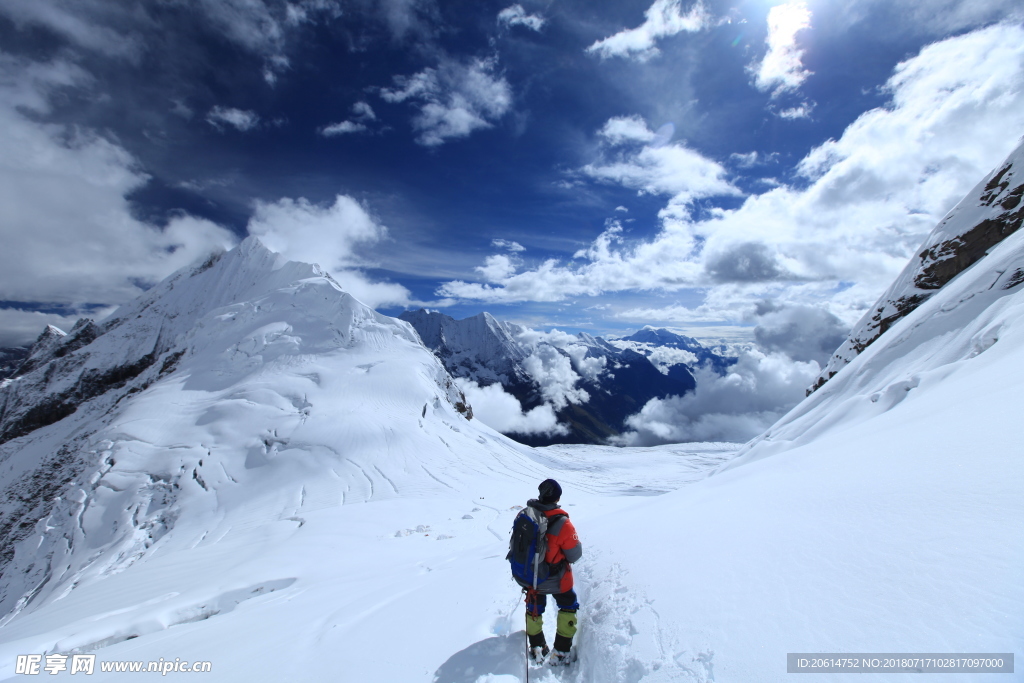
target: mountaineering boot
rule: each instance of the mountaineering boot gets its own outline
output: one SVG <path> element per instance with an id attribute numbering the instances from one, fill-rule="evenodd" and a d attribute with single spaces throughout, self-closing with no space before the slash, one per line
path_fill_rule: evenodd
<path id="1" fill-rule="evenodd" d="M 532 659 L 537 662 L 541 662 L 548 655 L 549 651 L 542 628 L 543 624 L 542 615 L 527 613 L 526 622 L 526 628 L 529 644 L 529 654 Z"/>
<path id="2" fill-rule="evenodd" d="M 536 634 L 528 634 L 529 646 L 529 656 L 536 662 L 542 662 L 547 656 L 550 651 L 542 631 Z"/>
<path id="3" fill-rule="evenodd" d="M 566 665 L 570 664 L 572 660 L 570 655 L 573 638 L 577 630 L 577 616 L 575 611 L 565 610 L 559 610 L 557 624 L 556 637 L 553 645 L 554 650 L 549 661 L 553 666 Z"/>

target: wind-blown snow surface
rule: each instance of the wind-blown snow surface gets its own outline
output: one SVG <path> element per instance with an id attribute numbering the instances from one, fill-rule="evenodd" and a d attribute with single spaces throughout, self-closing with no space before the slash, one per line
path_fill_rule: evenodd
<path id="1" fill-rule="evenodd" d="M 201 314 L 178 369 L 112 409 L 91 438 L 99 460 L 77 497 L 38 525 L 45 547 L 59 548 L 66 533 L 77 543 L 64 571 L 59 552 L 49 586 L 0 630 L 0 676 L 13 676 L 16 654 L 89 650 L 101 660 L 212 660 L 215 681 L 415 681 L 505 683 L 523 680 L 523 611 L 504 558 L 511 518 L 545 476 L 558 477 L 585 550 L 576 573 L 580 601 L 579 663 L 568 672 L 531 671 L 531 681 L 783 681 L 787 652 L 1015 652 L 1019 662 L 1024 641 L 1024 475 L 1018 427 L 1024 377 L 1024 286 L 1008 287 L 993 275 L 1024 255 L 1024 233 L 1013 236 L 893 328 L 732 464 L 728 447 L 707 445 L 630 449 L 519 446 L 459 413 L 436 361 L 400 324 L 358 306 L 312 270 L 294 286 L 282 274 L 257 297 Z M 10 461 L 54 441 L 74 416 L 3 446 Z M 148 548 L 117 535 L 139 535 L 123 508 L 145 520 L 165 509 L 165 532 Z M 163 484 L 171 502 L 164 509 L 148 491 Z"/>

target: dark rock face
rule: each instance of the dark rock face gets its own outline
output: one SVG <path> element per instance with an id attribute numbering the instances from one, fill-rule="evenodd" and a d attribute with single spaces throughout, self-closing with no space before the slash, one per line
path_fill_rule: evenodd
<path id="1" fill-rule="evenodd" d="M 1014 272 L 1003 286 L 1003 290 L 1008 290 L 1021 284 L 1024 283 L 1024 268 L 1017 268 Z"/>
<path id="2" fill-rule="evenodd" d="M 16 368 L 12 376 L 18 376 L 27 374 L 49 361 L 53 356 L 55 350 L 67 335 L 61 330 L 49 324 L 39 336 L 30 348 L 24 362 Z"/>
<path id="3" fill-rule="evenodd" d="M 16 406 L 12 406 L 10 411 L 6 410 L 7 406 L 0 407 L 0 444 L 56 422 L 74 413 L 81 404 L 90 399 L 122 386 L 139 375 L 153 364 L 155 360 L 154 353 L 149 353 L 133 363 L 115 367 L 104 371 L 92 370 L 83 371 L 72 387 L 59 392 L 47 394 L 23 411 L 18 411 Z"/>
<path id="4" fill-rule="evenodd" d="M 919 289 L 932 290 L 940 288 L 961 272 L 982 258 L 988 250 L 1019 229 L 1024 221 L 1024 207 L 1017 208 L 1024 193 L 1024 182 L 1006 193 L 1008 181 L 994 182 L 1012 169 L 1008 164 L 986 186 L 986 192 L 980 205 L 987 206 L 997 205 L 1006 211 L 993 218 L 986 218 L 965 232 L 923 251 L 919 256 L 921 260 L 920 272 L 914 277 L 914 283 Z"/>
<path id="5" fill-rule="evenodd" d="M 86 462 L 77 455 L 77 442 L 73 441 L 64 445 L 25 478 L 15 483 L 7 492 L 9 499 L 0 511 L 0 573 L 14 557 L 16 543 L 33 533 L 37 521 L 49 513 L 51 501 L 84 469 Z"/>
<path id="6" fill-rule="evenodd" d="M 841 345 L 807 393 L 813 393 L 880 336 L 928 299 L 937 291 L 981 259 L 996 245 L 1018 230 L 1024 223 L 1024 147 L 1022 143 L 999 168 L 979 184 L 940 222 L 925 241 L 922 249 L 874 306 L 855 327 L 849 338 Z M 1024 271 L 1020 269 L 1002 286 L 1008 288 L 1024 283 Z"/>

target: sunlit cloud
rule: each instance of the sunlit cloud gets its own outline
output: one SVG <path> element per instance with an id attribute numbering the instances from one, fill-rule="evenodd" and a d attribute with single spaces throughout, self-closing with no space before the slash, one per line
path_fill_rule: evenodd
<path id="1" fill-rule="evenodd" d="M 797 33 L 811 28 L 811 11 L 804 0 L 796 1 L 774 6 L 769 10 L 768 19 L 767 53 L 761 61 L 749 67 L 754 76 L 754 84 L 761 91 L 771 91 L 774 97 L 783 92 L 796 90 L 812 74 L 801 64 L 805 51 L 798 46 Z"/>
<path id="2" fill-rule="evenodd" d="M 595 42 L 586 51 L 604 58 L 617 57 L 631 58 L 643 62 L 659 53 L 656 44 L 659 39 L 685 32 L 695 33 L 710 25 L 710 15 L 702 2 L 698 0 L 684 13 L 681 0 L 656 0 L 645 13 L 645 22 L 638 27 L 621 31 L 611 36 Z"/>
<path id="3" fill-rule="evenodd" d="M 474 58 L 464 62 L 444 57 L 437 67 L 429 67 L 411 76 L 395 76 L 394 87 L 380 89 L 380 96 L 389 103 L 415 102 L 420 112 L 412 119 L 413 128 L 418 131 L 417 143 L 429 147 L 439 146 L 450 140 L 467 137 L 476 130 L 489 128 L 508 111 L 512 103 L 511 87 L 505 78 L 499 74 L 494 60 Z"/>

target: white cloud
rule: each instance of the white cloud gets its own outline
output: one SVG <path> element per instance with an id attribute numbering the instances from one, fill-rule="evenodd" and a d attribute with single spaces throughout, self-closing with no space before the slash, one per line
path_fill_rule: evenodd
<path id="1" fill-rule="evenodd" d="M 741 194 L 739 190 L 726 180 L 726 169 L 720 164 L 679 143 L 669 143 L 665 136 L 651 131 L 644 120 L 638 116 L 610 118 L 597 134 L 605 141 L 601 151 L 601 159 L 582 168 L 582 173 L 597 180 L 619 184 L 645 193 L 673 195 L 672 203 L 681 206 L 701 197 Z"/>
<path id="2" fill-rule="evenodd" d="M 586 403 L 591 398 L 585 389 L 574 386 L 581 378 L 573 369 L 571 358 L 561 353 L 554 347 L 548 344 L 539 344 L 534 349 L 533 353 L 523 361 L 523 366 L 538 385 L 545 402 L 552 404 L 555 410 L 563 409 L 568 403 Z"/>
<path id="3" fill-rule="evenodd" d="M 987 25 L 1000 21 L 1020 21 L 1024 16 L 1019 0 L 901 0 L 897 5 L 889 0 L 853 0 L 844 4 L 838 18 L 845 20 L 843 28 L 866 20 L 875 22 L 874 32 L 890 33 L 944 36 Z"/>
<path id="4" fill-rule="evenodd" d="M 0 12 L 12 19 L 19 28 L 29 25 L 41 26 L 58 33 L 75 45 L 112 57 L 126 58 L 136 62 L 142 53 L 142 42 L 136 37 L 100 24 L 100 16 L 110 10 L 90 0 L 81 0 L 77 2 L 60 2 L 52 0 L 5 0 L 0 6 Z"/>
<path id="5" fill-rule="evenodd" d="M 809 102 L 805 102 L 801 104 L 790 108 L 778 110 L 777 115 L 781 118 L 791 120 L 803 118 L 810 118 L 810 115 L 816 104 Z"/>
<path id="6" fill-rule="evenodd" d="M 361 4 L 375 8 L 390 30 L 393 40 L 402 41 L 412 36 L 429 37 L 432 31 L 431 20 L 435 8 L 433 0 L 360 0 Z"/>
<path id="7" fill-rule="evenodd" d="M 369 124 L 376 120 L 376 116 L 371 106 L 367 103 L 363 101 L 358 101 L 351 108 L 353 115 L 351 119 L 331 124 L 322 127 L 317 131 L 323 136 L 328 137 L 346 134 L 365 132 L 369 130 Z"/>
<path id="8" fill-rule="evenodd" d="M 200 0 L 199 7 L 209 20 L 234 42 L 256 53 L 271 55 L 279 54 L 283 40 L 283 30 L 281 23 L 268 6 L 260 0 Z"/>
<path id="9" fill-rule="evenodd" d="M 683 13 L 681 0 L 657 0 L 646 10 L 644 23 L 634 29 L 627 29 L 596 42 L 587 48 L 587 52 L 599 54 L 602 58 L 617 57 L 631 57 L 639 61 L 646 61 L 658 53 L 656 43 L 658 39 L 684 32 L 696 33 L 710 24 L 710 16 L 700 0 L 694 3 L 687 12 Z"/>
<path id="10" fill-rule="evenodd" d="M 179 99 L 173 99 L 172 104 L 171 111 L 175 114 L 186 120 L 191 120 L 195 113 L 186 103 Z"/>
<path id="11" fill-rule="evenodd" d="M 525 251 L 525 247 L 515 241 L 511 241 L 503 239 L 492 239 L 491 245 L 497 248 L 504 249 L 510 252 L 520 252 Z"/>
<path id="12" fill-rule="evenodd" d="M 505 433 L 538 434 L 568 434 L 568 427 L 557 423 L 556 412 L 572 404 L 587 403 L 591 397 L 587 390 L 577 385 L 584 380 L 595 381 L 606 369 L 607 359 L 603 357 L 587 357 L 588 349 L 576 336 L 556 329 L 549 332 L 525 328 L 515 338 L 527 356 L 522 362 L 523 368 L 538 390 L 543 403 L 525 413 L 516 398 L 506 393 L 500 385 L 494 384 L 482 387 L 475 382 L 465 379 L 456 380 L 465 393 L 476 416 L 493 428 Z"/>
<path id="13" fill-rule="evenodd" d="M 691 365 L 697 363 L 698 357 L 693 353 L 689 351 L 666 346 L 657 346 L 652 344 L 622 339 L 608 340 L 610 344 L 620 349 L 628 349 L 645 355 L 652 364 L 663 374 L 667 374 L 672 366 L 682 364 Z"/>
<path id="14" fill-rule="evenodd" d="M 262 73 L 269 84 L 274 85 L 279 73 L 290 67 L 285 51 L 290 30 L 301 24 L 315 21 L 319 18 L 334 19 L 341 15 L 340 3 L 335 0 L 293 0 L 286 2 L 259 0 L 198 0 L 189 3 L 160 0 L 139 0 L 131 3 L 100 0 L 6 0 L 0 4 L 0 14 L 6 15 L 20 28 L 27 26 L 42 26 L 60 35 L 75 47 L 138 63 L 150 45 L 163 45 L 163 40 L 154 40 L 150 34 L 165 30 L 165 22 L 157 21 L 157 16 L 177 11 L 199 17 L 208 27 L 236 45 L 263 59 Z"/>
<path id="15" fill-rule="evenodd" d="M 605 371 L 607 362 L 606 357 L 587 357 L 588 349 L 576 336 L 556 329 L 546 332 L 527 328 L 517 336 L 517 340 L 532 351 L 523 366 L 541 388 L 543 396 L 559 410 L 569 403 L 584 403 L 590 400 L 589 392 L 574 385 L 582 379 L 594 381 Z"/>
<path id="16" fill-rule="evenodd" d="M 249 233 L 260 238 L 266 247 L 293 260 L 318 264 L 328 271 L 345 289 L 362 302 L 372 307 L 384 305 L 404 305 L 410 303 L 410 293 L 398 284 L 371 281 L 360 269 L 367 265 L 357 253 L 359 245 L 375 243 L 387 237 L 387 231 L 357 201 L 345 195 L 338 195 L 332 205 L 316 205 L 303 198 L 298 199 L 284 198 L 272 203 L 257 202 L 254 213 L 248 224 Z"/>
<path id="17" fill-rule="evenodd" d="M 603 372 L 604 374 L 607 364 L 607 358 L 604 356 L 587 356 L 588 349 L 585 345 L 579 344 L 569 344 L 564 349 L 570 358 L 573 369 L 584 379 L 591 381 L 596 381 Z"/>
<path id="18" fill-rule="evenodd" d="M 380 95 L 386 102 L 397 103 L 409 101 L 418 103 L 419 112 L 413 119 L 413 128 L 418 131 L 417 142 L 425 146 L 438 146 L 449 140 L 466 137 L 476 130 L 489 128 L 510 109 L 512 101 L 511 88 L 503 76 L 496 74 L 495 60 L 474 58 L 464 62 L 444 57 L 436 68 L 428 68 L 411 76 L 398 76 L 394 78 L 395 88 L 381 88 Z"/>
<path id="19" fill-rule="evenodd" d="M 546 22 L 545 18 L 538 14 L 533 15 L 527 14 L 521 4 L 514 4 L 504 9 L 498 14 L 497 19 L 498 23 L 506 27 L 510 27 L 520 25 L 524 26 L 534 31 L 540 31 Z"/>
<path id="20" fill-rule="evenodd" d="M 38 123 L 33 115 L 46 115 L 53 91 L 88 85 L 89 77 L 80 68 L 61 61 L 45 64 L 26 62 L 0 54 L 0 244 L 0 288 L 6 301 L 56 303 L 72 307 L 87 303 L 120 304 L 142 293 L 139 284 L 157 281 L 215 249 L 231 247 L 237 240 L 230 232 L 206 220 L 181 214 L 163 228 L 136 219 L 125 196 L 145 185 L 148 178 L 134 158 L 120 146 L 87 128 Z"/>
<path id="21" fill-rule="evenodd" d="M 748 168 L 753 167 L 757 163 L 759 155 L 756 151 L 744 154 L 738 153 L 732 153 L 730 157 L 736 164 L 738 166 L 742 168 Z"/>
<path id="22" fill-rule="evenodd" d="M 754 337 L 759 347 L 766 352 L 780 352 L 797 361 L 815 361 L 822 367 L 847 337 L 851 328 L 832 313 L 820 306 L 795 305 L 781 306 L 770 301 L 765 301 L 757 306 L 755 313 L 757 325 L 754 329 Z"/>
<path id="23" fill-rule="evenodd" d="M 568 428 L 558 423 L 551 405 L 543 404 L 525 412 L 517 399 L 504 391 L 501 385 L 496 383 L 482 387 L 475 382 L 464 378 L 456 378 L 455 382 L 463 392 L 473 410 L 474 417 L 490 427 L 502 433 L 558 435 L 568 434 Z"/>
<path id="24" fill-rule="evenodd" d="M 371 106 L 366 101 L 359 101 L 353 104 L 352 109 L 354 116 L 357 121 L 373 121 L 377 118 Z"/>
<path id="25" fill-rule="evenodd" d="M 255 128 L 259 122 L 259 117 L 254 111 L 223 107 L 218 105 L 212 108 L 206 117 L 206 121 L 221 131 L 225 126 L 231 126 L 241 132 L 247 132 Z"/>
<path id="26" fill-rule="evenodd" d="M 781 354 L 766 355 L 752 350 L 742 354 L 726 376 L 720 376 L 710 369 L 698 368 L 695 372 L 696 390 L 683 396 L 651 400 L 636 414 L 627 418 L 628 431 L 613 440 L 621 445 L 646 446 L 667 443 L 698 441 L 720 441 L 743 442 L 757 436 L 803 399 L 806 387 L 817 375 L 820 366 L 815 362 L 795 362 Z"/>
<path id="27" fill-rule="evenodd" d="M 661 230 L 650 240 L 625 241 L 622 228 L 613 223 L 569 264 L 552 259 L 491 284 L 457 281 L 446 283 L 438 290 L 451 297 L 491 302 L 552 301 L 616 291 L 664 291 L 697 290 L 705 299 L 698 307 L 675 306 L 671 319 L 679 323 L 739 321 L 753 314 L 759 300 L 772 297 L 779 305 L 824 305 L 845 324 L 851 324 L 896 276 L 930 230 L 974 185 L 1013 149 L 1024 126 L 1024 27 L 1004 23 L 938 42 L 898 65 L 886 86 L 892 101 L 859 117 L 840 137 L 814 148 L 798 166 L 807 187 L 780 186 L 747 198 L 738 209 L 712 211 L 709 217 L 695 222 L 678 198 L 723 191 L 728 185 L 721 167 L 711 160 L 691 159 L 692 150 L 676 151 L 677 144 L 653 150 L 639 142 L 624 143 L 619 156 L 590 164 L 590 174 L 630 187 L 671 196 L 661 212 Z M 675 172 L 672 155 L 689 156 L 698 173 Z M 620 128 L 640 135 L 643 130 L 630 124 Z"/>
<path id="28" fill-rule="evenodd" d="M 264 0 L 201 0 L 185 5 L 188 11 L 199 10 L 208 22 L 230 40 L 264 59 L 263 76 L 268 84 L 275 85 L 278 75 L 290 67 L 290 61 L 285 54 L 290 31 L 303 24 L 315 22 L 317 18 L 335 19 L 341 15 L 340 3 L 329 0 L 300 0 L 284 3 Z"/>
<path id="29" fill-rule="evenodd" d="M 504 255 L 494 255 L 486 257 L 485 266 L 479 266 L 475 268 L 487 282 L 500 282 L 506 279 L 515 272 L 516 266 L 512 259 L 508 256 Z"/>
<path id="30" fill-rule="evenodd" d="M 643 143 L 650 142 L 655 139 L 655 133 L 649 129 L 645 121 L 640 116 L 632 116 L 628 117 L 614 117 L 608 120 L 597 134 L 613 145 L 618 145 L 630 142 L 639 142 Z"/>
<path id="31" fill-rule="evenodd" d="M 638 152 L 613 156 L 585 166 L 581 169 L 586 175 L 597 180 L 619 184 L 645 193 L 673 195 L 676 204 L 685 204 L 699 198 L 713 196 L 740 195 L 740 191 L 725 178 L 727 173 L 723 165 L 677 143 L 660 147 L 645 146 Z"/>
<path id="32" fill-rule="evenodd" d="M 338 123 L 330 124 L 321 128 L 318 132 L 325 137 L 330 137 L 345 134 L 363 132 L 367 131 L 367 126 L 361 123 L 357 123 L 347 120 Z"/>
<path id="33" fill-rule="evenodd" d="M 812 74 L 804 68 L 802 62 L 804 51 L 798 47 L 797 36 L 799 32 L 810 28 L 811 12 L 804 0 L 794 1 L 772 7 L 769 11 L 767 19 L 768 24 L 767 53 L 760 63 L 751 65 L 750 69 L 754 76 L 755 87 L 763 91 L 771 90 L 774 97 L 785 91 L 796 90 Z"/>

